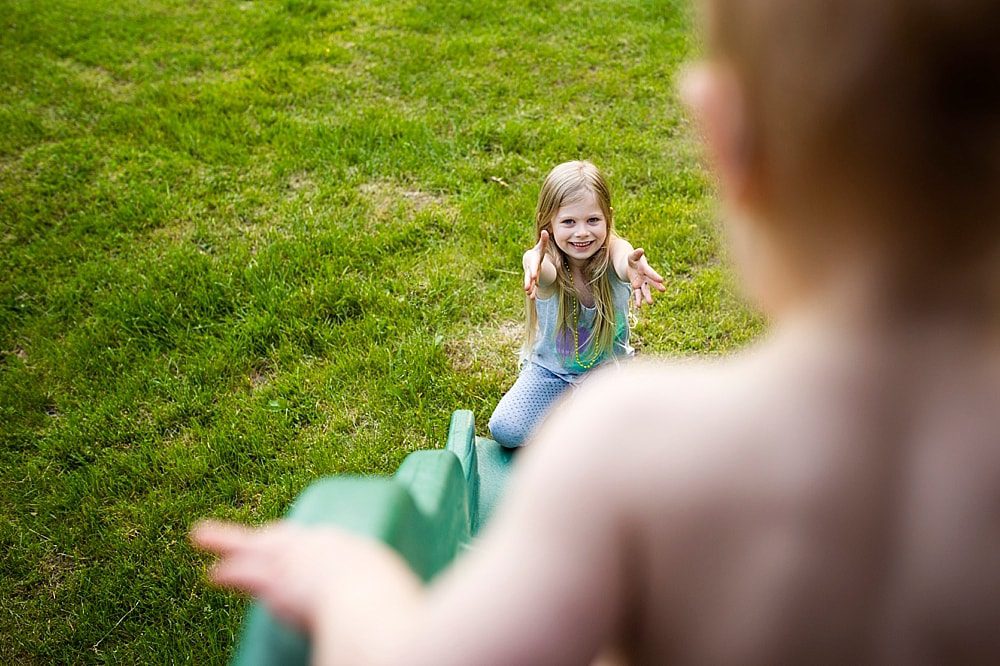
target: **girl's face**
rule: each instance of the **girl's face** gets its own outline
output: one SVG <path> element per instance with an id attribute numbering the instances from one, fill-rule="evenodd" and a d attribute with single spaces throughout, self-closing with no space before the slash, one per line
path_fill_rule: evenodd
<path id="1" fill-rule="evenodd" d="M 556 245 L 563 253 L 571 265 L 582 265 L 605 245 L 608 234 L 608 223 L 594 193 L 585 190 L 582 195 L 560 207 L 552 219 L 552 237 Z"/>

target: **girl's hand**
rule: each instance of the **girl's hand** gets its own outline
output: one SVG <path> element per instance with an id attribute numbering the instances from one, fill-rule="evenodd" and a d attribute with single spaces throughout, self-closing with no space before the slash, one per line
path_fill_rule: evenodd
<path id="1" fill-rule="evenodd" d="M 638 248 L 628 255 L 628 277 L 633 290 L 634 305 L 641 308 L 642 303 L 652 304 L 653 300 L 650 287 L 651 283 L 659 292 L 665 292 L 664 280 L 658 273 L 651 268 L 644 254 L 644 249 Z"/>
<path id="2" fill-rule="evenodd" d="M 334 620 L 342 613 L 357 614 L 387 612 L 387 606 L 395 606 L 413 599 L 420 586 L 415 576 L 405 563 L 388 548 L 374 541 L 330 527 L 305 527 L 284 521 L 258 528 L 217 521 L 203 521 L 191 528 L 190 539 L 196 547 L 217 554 L 220 559 L 209 571 L 209 579 L 217 585 L 242 591 L 261 599 L 276 616 L 291 625 L 314 633 L 323 619 Z"/>
<path id="3" fill-rule="evenodd" d="M 542 262 L 546 254 L 549 239 L 549 235 L 547 231 L 543 230 L 540 235 L 540 238 L 537 244 L 526 252 L 523 257 L 524 277 L 524 290 L 529 299 L 534 300 L 537 295 L 539 274 L 541 269 Z"/>

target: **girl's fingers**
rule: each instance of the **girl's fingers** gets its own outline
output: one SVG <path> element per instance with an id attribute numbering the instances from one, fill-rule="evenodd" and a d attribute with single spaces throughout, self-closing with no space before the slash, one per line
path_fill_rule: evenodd
<path id="1" fill-rule="evenodd" d="M 651 282 L 663 282 L 663 279 L 660 274 L 653 270 L 653 267 L 649 265 L 649 262 L 645 261 L 642 264 L 642 272 L 644 277 Z"/>
<path id="2" fill-rule="evenodd" d="M 633 263 L 639 261 L 644 254 L 644 250 L 641 248 L 636 248 L 629 256 L 629 262 Z"/>
<path id="3" fill-rule="evenodd" d="M 643 280 L 641 283 L 633 287 L 633 292 L 632 294 L 634 303 L 637 308 L 641 308 L 643 303 L 651 305 L 653 301 L 652 293 L 650 287 L 650 282 Z M 657 288 L 661 291 L 665 291 L 665 287 L 657 284 Z"/>
<path id="4" fill-rule="evenodd" d="M 531 294 L 537 289 L 537 272 L 526 272 L 525 279 L 524 288 L 526 293 Z"/>
<path id="5" fill-rule="evenodd" d="M 658 286 L 662 286 L 664 279 L 653 269 L 647 263 L 645 267 L 645 272 L 648 280 L 658 285 Z"/>

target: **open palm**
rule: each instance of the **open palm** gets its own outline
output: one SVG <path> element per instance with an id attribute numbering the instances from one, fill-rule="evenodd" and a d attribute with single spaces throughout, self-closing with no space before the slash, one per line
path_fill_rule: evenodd
<path id="1" fill-rule="evenodd" d="M 651 285 L 661 292 L 665 291 L 664 280 L 649 264 L 643 249 L 639 248 L 629 254 L 627 274 L 633 291 L 633 299 L 636 307 L 641 307 L 642 303 L 653 304 Z"/>

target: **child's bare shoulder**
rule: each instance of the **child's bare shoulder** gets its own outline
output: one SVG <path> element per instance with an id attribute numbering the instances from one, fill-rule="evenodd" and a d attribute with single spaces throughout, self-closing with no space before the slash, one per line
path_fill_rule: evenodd
<path id="1" fill-rule="evenodd" d="M 550 420 L 539 435 L 538 468 L 559 468 L 564 482 L 561 492 L 603 492 L 610 500 L 608 507 L 631 513 L 655 509 L 680 510 L 693 519 L 722 510 L 737 520 L 755 506 L 772 502 L 822 510 L 823 505 L 837 502 L 839 492 L 851 492 L 842 484 L 857 482 L 851 471 L 866 462 L 857 460 L 856 447 L 846 445 L 863 435 L 844 432 L 837 422 L 850 405 L 837 397 L 827 382 L 816 382 L 797 360 L 789 362 L 786 355 L 759 350 L 716 360 L 634 362 L 623 368 L 594 375 Z"/>
<path id="2" fill-rule="evenodd" d="M 601 449 L 600 440 L 619 440 L 616 447 L 644 458 L 643 453 L 677 455 L 691 461 L 693 452 L 701 452 L 700 458 L 710 458 L 731 450 L 755 431 L 774 427 L 775 413 L 774 406 L 788 399 L 775 375 L 759 372 L 760 361 L 753 353 L 724 359 L 637 361 L 622 367 L 599 373 L 585 384 L 567 405 L 565 412 L 558 417 L 567 422 L 577 422 L 589 415 L 587 426 L 581 434 L 584 444 L 580 447 Z"/>
<path id="3" fill-rule="evenodd" d="M 785 395 L 776 374 L 759 372 L 761 360 L 751 354 L 719 360 L 633 362 L 624 367 L 597 373 L 550 419 L 539 435 L 539 457 L 558 458 L 560 468 L 580 468 L 579 479 L 593 484 L 594 475 L 587 472 L 598 468 L 617 496 L 627 492 L 617 485 L 627 478 L 629 493 L 653 492 L 674 498 L 680 492 L 716 497 L 721 486 L 732 487 L 730 475 L 746 468 L 748 457 L 763 471 L 771 461 L 778 462 L 788 439 L 771 436 L 785 420 L 780 407 L 795 396 Z"/>

